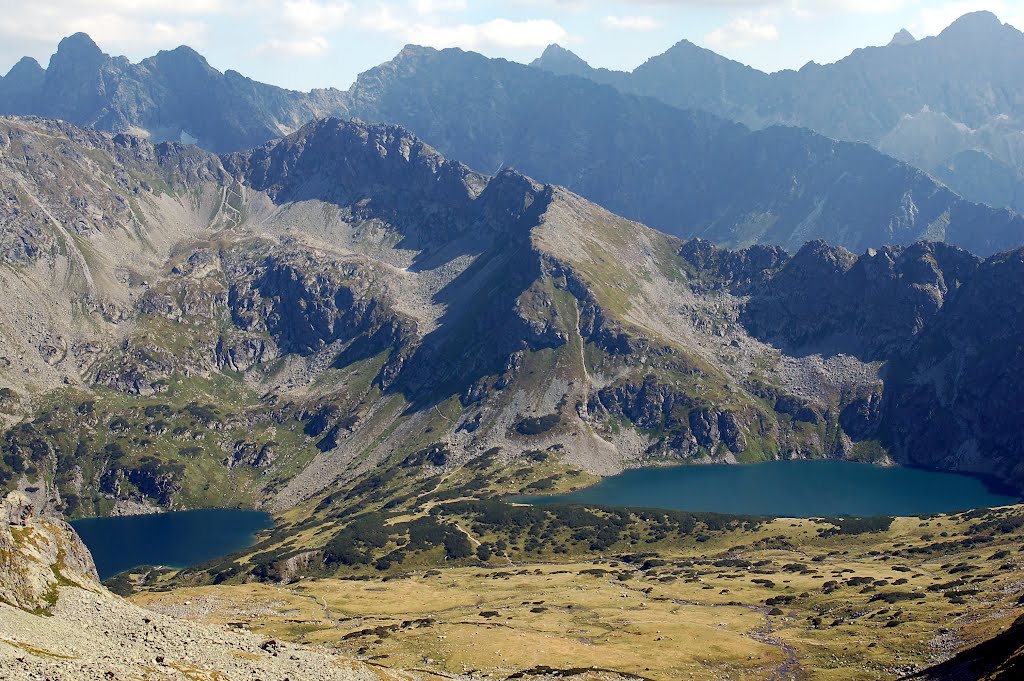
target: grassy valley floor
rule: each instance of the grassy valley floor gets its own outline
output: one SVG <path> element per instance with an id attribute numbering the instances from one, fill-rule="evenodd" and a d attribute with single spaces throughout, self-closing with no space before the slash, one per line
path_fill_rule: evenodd
<path id="1" fill-rule="evenodd" d="M 133 597 L 134 602 L 159 612 L 247 629 L 267 637 L 303 644 L 321 644 L 383 667 L 507 679 L 588 670 L 599 675 L 610 672 L 647 679 L 891 679 L 927 667 L 1006 629 L 1020 615 L 1024 586 L 1020 552 L 1024 535 L 1024 506 L 988 511 L 896 519 L 886 529 L 855 523 L 781 519 L 715 533 L 699 543 L 630 554 L 566 556 L 563 562 L 511 561 L 505 566 L 456 567 L 374 577 L 367 574 L 303 580 L 284 585 L 242 584 L 161 590 L 159 584 Z"/>

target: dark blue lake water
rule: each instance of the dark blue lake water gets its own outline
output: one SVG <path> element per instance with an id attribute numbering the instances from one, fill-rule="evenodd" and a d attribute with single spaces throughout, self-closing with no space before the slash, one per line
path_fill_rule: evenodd
<path id="1" fill-rule="evenodd" d="M 783 461 L 746 465 L 684 466 L 630 470 L 605 479 L 591 487 L 565 495 L 524 497 L 515 501 L 540 504 L 575 503 L 790 517 L 907 515 L 919 515 L 1017 503 L 1020 498 L 996 492 L 976 477 L 899 467 L 886 467 L 831 460 Z"/>
<path id="2" fill-rule="evenodd" d="M 211 509 L 138 516 L 82 519 L 71 523 L 92 553 L 101 579 L 105 579 L 116 574 L 140 565 L 159 565 L 177 568 L 189 567 L 247 547 L 254 543 L 256 533 L 272 525 L 272 518 L 266 513 L 233 509 Z"/>

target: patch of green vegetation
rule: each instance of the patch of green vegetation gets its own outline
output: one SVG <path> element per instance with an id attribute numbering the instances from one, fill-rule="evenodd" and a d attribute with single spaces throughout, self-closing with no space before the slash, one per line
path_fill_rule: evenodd
<path id="1" fill-rule="evenodd" d="M 318 452 L 305 438 L 301 422 L 291 413 L 269 417 L 269 408 L 249 387 L 222 375 L 215 374 L 208 378 L 171 376 L 164 393 L 148 396 L 128 395 L 101 387 L 92 392 L 66 390 L 44 395 L 34 417 L 0 434 L 0 485 L 8 487 L 21 475 L 34 470 L 51 477 L 65 504 L 63 511 L 70 518 L 108 513 L 114 501 L 107 497 L 116 490 L 122 497 L 132 495 L 166 507 L 173 502 L 177 507 L 252 506 L 265 487 L 284 482 Z M 258 462 L 237 458 L 238 450 L 247 442 L 257 451 L 271 445 L 276 459 Z M 95 481 L 94 486 L 79 487 L 81 479 Z"/>

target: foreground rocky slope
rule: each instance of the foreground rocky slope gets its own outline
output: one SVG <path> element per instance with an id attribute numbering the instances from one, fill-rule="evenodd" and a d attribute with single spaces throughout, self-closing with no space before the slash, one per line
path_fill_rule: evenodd
<path id="1" fill-rule="evenodd" d="M 993 638 L 961 652 L 949 660 L 919 673 L 905 677 L 907 681 L 999 681 L 1018 678 L 1024 670 L 1024 620 L 1018 618 L 1008 629 Z"/>
<path id="2" fill-rule="evenodd" d="M 788 457 L 836 456 L 989 473 L 1017 486 L 1021 482 L 1015 438 L 1017 418 L 1006 392 L 1021 370 L 1015 357 L 987 347 L 989 337 L 1012 349 L 1020 335 L 1016 252 L 984 260 L 941 244 L 888 248 L 859 257 L 815 241 L 791 257 L 777 247 L 725 252 L 702 240 L 685 243 L 609 213 L 558 186 L 542 185 L 510 170 L 489 179 L 445 158 L 401 128 L 324 120 L 251 152 L 219 157 L 194 149 L 96 133 L 37 119 L 6 119 L 3 164 L 9 244 L 3 274 L 15 294 L 0 302 L 6 337 L 3 406 L 12 425 L 3 436 L 2 482 L 70 515 L 230 503 L 284 509 L 381 471 L 445 472 L 488 453 L 504 462 L 550 458 L 598 475 L 656 462 L 736 462 Z M 921 434 L 942 413 L 943 437 Z M 976 362 L 970 374 L 933 369 Z M 959 382 L 951 393 L 935 379 Z"/>
<path id="3" fill-rule="evenodd" d="M 9 680 L 135 678 L 158 679 L 210 679 L 293 678 L 346 681 L 369 681 L 379 677 L 365 667 L 337 655 L 278 642 L 242 632 L 180 620 L 143 609 L 111 595 L 98 582 L 90 554 L 71 527 L 59 519 L 38 516 L 25 495 L 14 492 L 4 499 L 0 519 L 0 676 Z"/>
<path id="4" fill-rule="evenodd" d="M 38 518 L 30 501 L 24 493 L 12 492 L 4 498 L 0 507 L 0 603 L 29 611 L 45 611 L 56 603 L 59 586 L 70 586 L 101 592 L 92 558 L 87 549 L 70 526 L 59 518 Z"/>
<path id="5" fill-rule="evenodd" d="M 833 64 L 809 63 L 799 70 L 765 74 L 684 40 L 628 73 L 595 69 L 563 47 L 551 46 L 532 65 L 551 72 L 585 77 L 629 93 L 653 97 L 679 108 L 705 110 L 758 129 L 776 124 L 803 126 L 837 139 L 866 142 L 933 175 L 970 200 L 1024 209 L 1020 152 L 1024 131 L 1022 91 L 1019 73 L 1011 65 L 1024 55 L 1024 33 L 988 12 L 975 12 L 965 15 L 936 36 L 917 40 L 906 30 L 899 32 L 888 46 L 862 48 Z"/>

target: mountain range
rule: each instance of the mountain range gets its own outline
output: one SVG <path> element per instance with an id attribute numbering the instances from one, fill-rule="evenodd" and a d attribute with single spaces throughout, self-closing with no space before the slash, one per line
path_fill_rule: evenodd
<path id="1" fill-rule="evenodd" d="M 153 140 L 196 141 L 215 152 L 236 151 L 282 136 L 313 117 L 329 114 L 404 125 L 445 153 L 491 173 L 510 165 L 541 181 L 560 184 L 620 214 L 684 238 L 698 236 L 735 248 L 761 243 L 782 245 L 793 252 L 809 240 L 822 239 L 858 252 L 888 244 L 909 244 L 921 239 L 944 240 L 985 256 L 1024 244 L 1024 220 L 1017 214 L 964 201 L 926 174 L 860 144 L 837 142 L 804 129 L 777 126 L 755 131 L 712 114 L 678 108 L 573 76 L 554 76 L 543 70 L 454 50 L 407 47 L 392 61 L 362 74 L 349 91 L 319 90 L 304 94 L 261 85 L 231 72 L 220 74 L 188 47 L 161 53 L 138 64 L 105 55 L 82 33 L 63 40 L 46 71 L 30 59 L 21 61 L 0 83 L 0 112 L 38 114 L 104 130 L 148 136 Z"/>
<path id="2" fill-rule="evenodd" d="M 904 29 L 887 46 L 862 48 L 833 64 L 810 63 L 799 70 L 765 74 L 684 40 L 628 73 L 592 68 L 576 55 L 556 45 L 550 47 L 532 65 L 554 73 L 576 75 L 613 86 L 624 92 L 652 97 L 680 108 L 705 110 L 758 129 L 777 124 L 805 127 L 836 139 L 863 142 L 925 170 L 970 200 L 1020 209 L 1024 206 L 1024 166 L 1020 163 L 1024 133 L 1024 106 L 1021 73 L 1011 65 L 1024 58 L 1024 34 L 987 11 L 966 14 L 936 36 L 917 40 Z"/>
<path id="3" fill-rule="evenodd" d="M 622 215 L 683 238 L 700 237 L 736 248 L 757 243 L 781 245 L 792 251 L 817 238 L 858 251 L 887 244 L 908 244 L 922 239 L 944 240 L 984 255 L 1020 245 L 1022 224 L 1019 214 L 966 202 L 924 173 L 864 145 L 838 142 L 804 129 L 778 126 L 756 131 L 705 112 L 680 110 L 649 98 L 622 94 L 613 88 L 574 77 L 557 77 L 536 69 L 457 50 L 407 47 L 392 61 L 360 75 L 348 94 L 350 114 L 367 120 L 398 123 L 416 132 L 444 152 L 485 170 L 509 165 L 544 181 L 558 183 Z"/>
<path id="4" fill-rule="evenodd" d="M 24 420 L 4 434 L 2 476 L 7 486 L 34 487 L 40 504 L 74 513 L 109 512 L 113 503 L 199 506 L 217 498 L 284 509 L 340 483 L 428 452 L 435 467 L 465 463 L 485 451 L 563 450 L 573 465 L 598 474 L 655 461 L 743 461 L 814 456 L 878 460 L 988 474 L 1015 486 L 1024 484 L 1017 428 L 1023 417 L 1012 394 L 1019 374 L 1024 251 L 981 259 L 951 245 L 925 244 L 868 251 L 864 256 L 814 241 L 790 256 L 777 246 L 725 251 L 704 240 L 682 241 L 617 216 L 558 186 L 541 184 L 509 169 L 489 178 L 444 157 L 402 128 L 325 119 L 255 150 L 218 157 L 195 147 L 90 131 L 43 119 L 7 118 L 0 136 L 0 178 L 6 234 L 1 272 L 8 295 L 0 305 L 3 339 L 4 410 Z"/>

